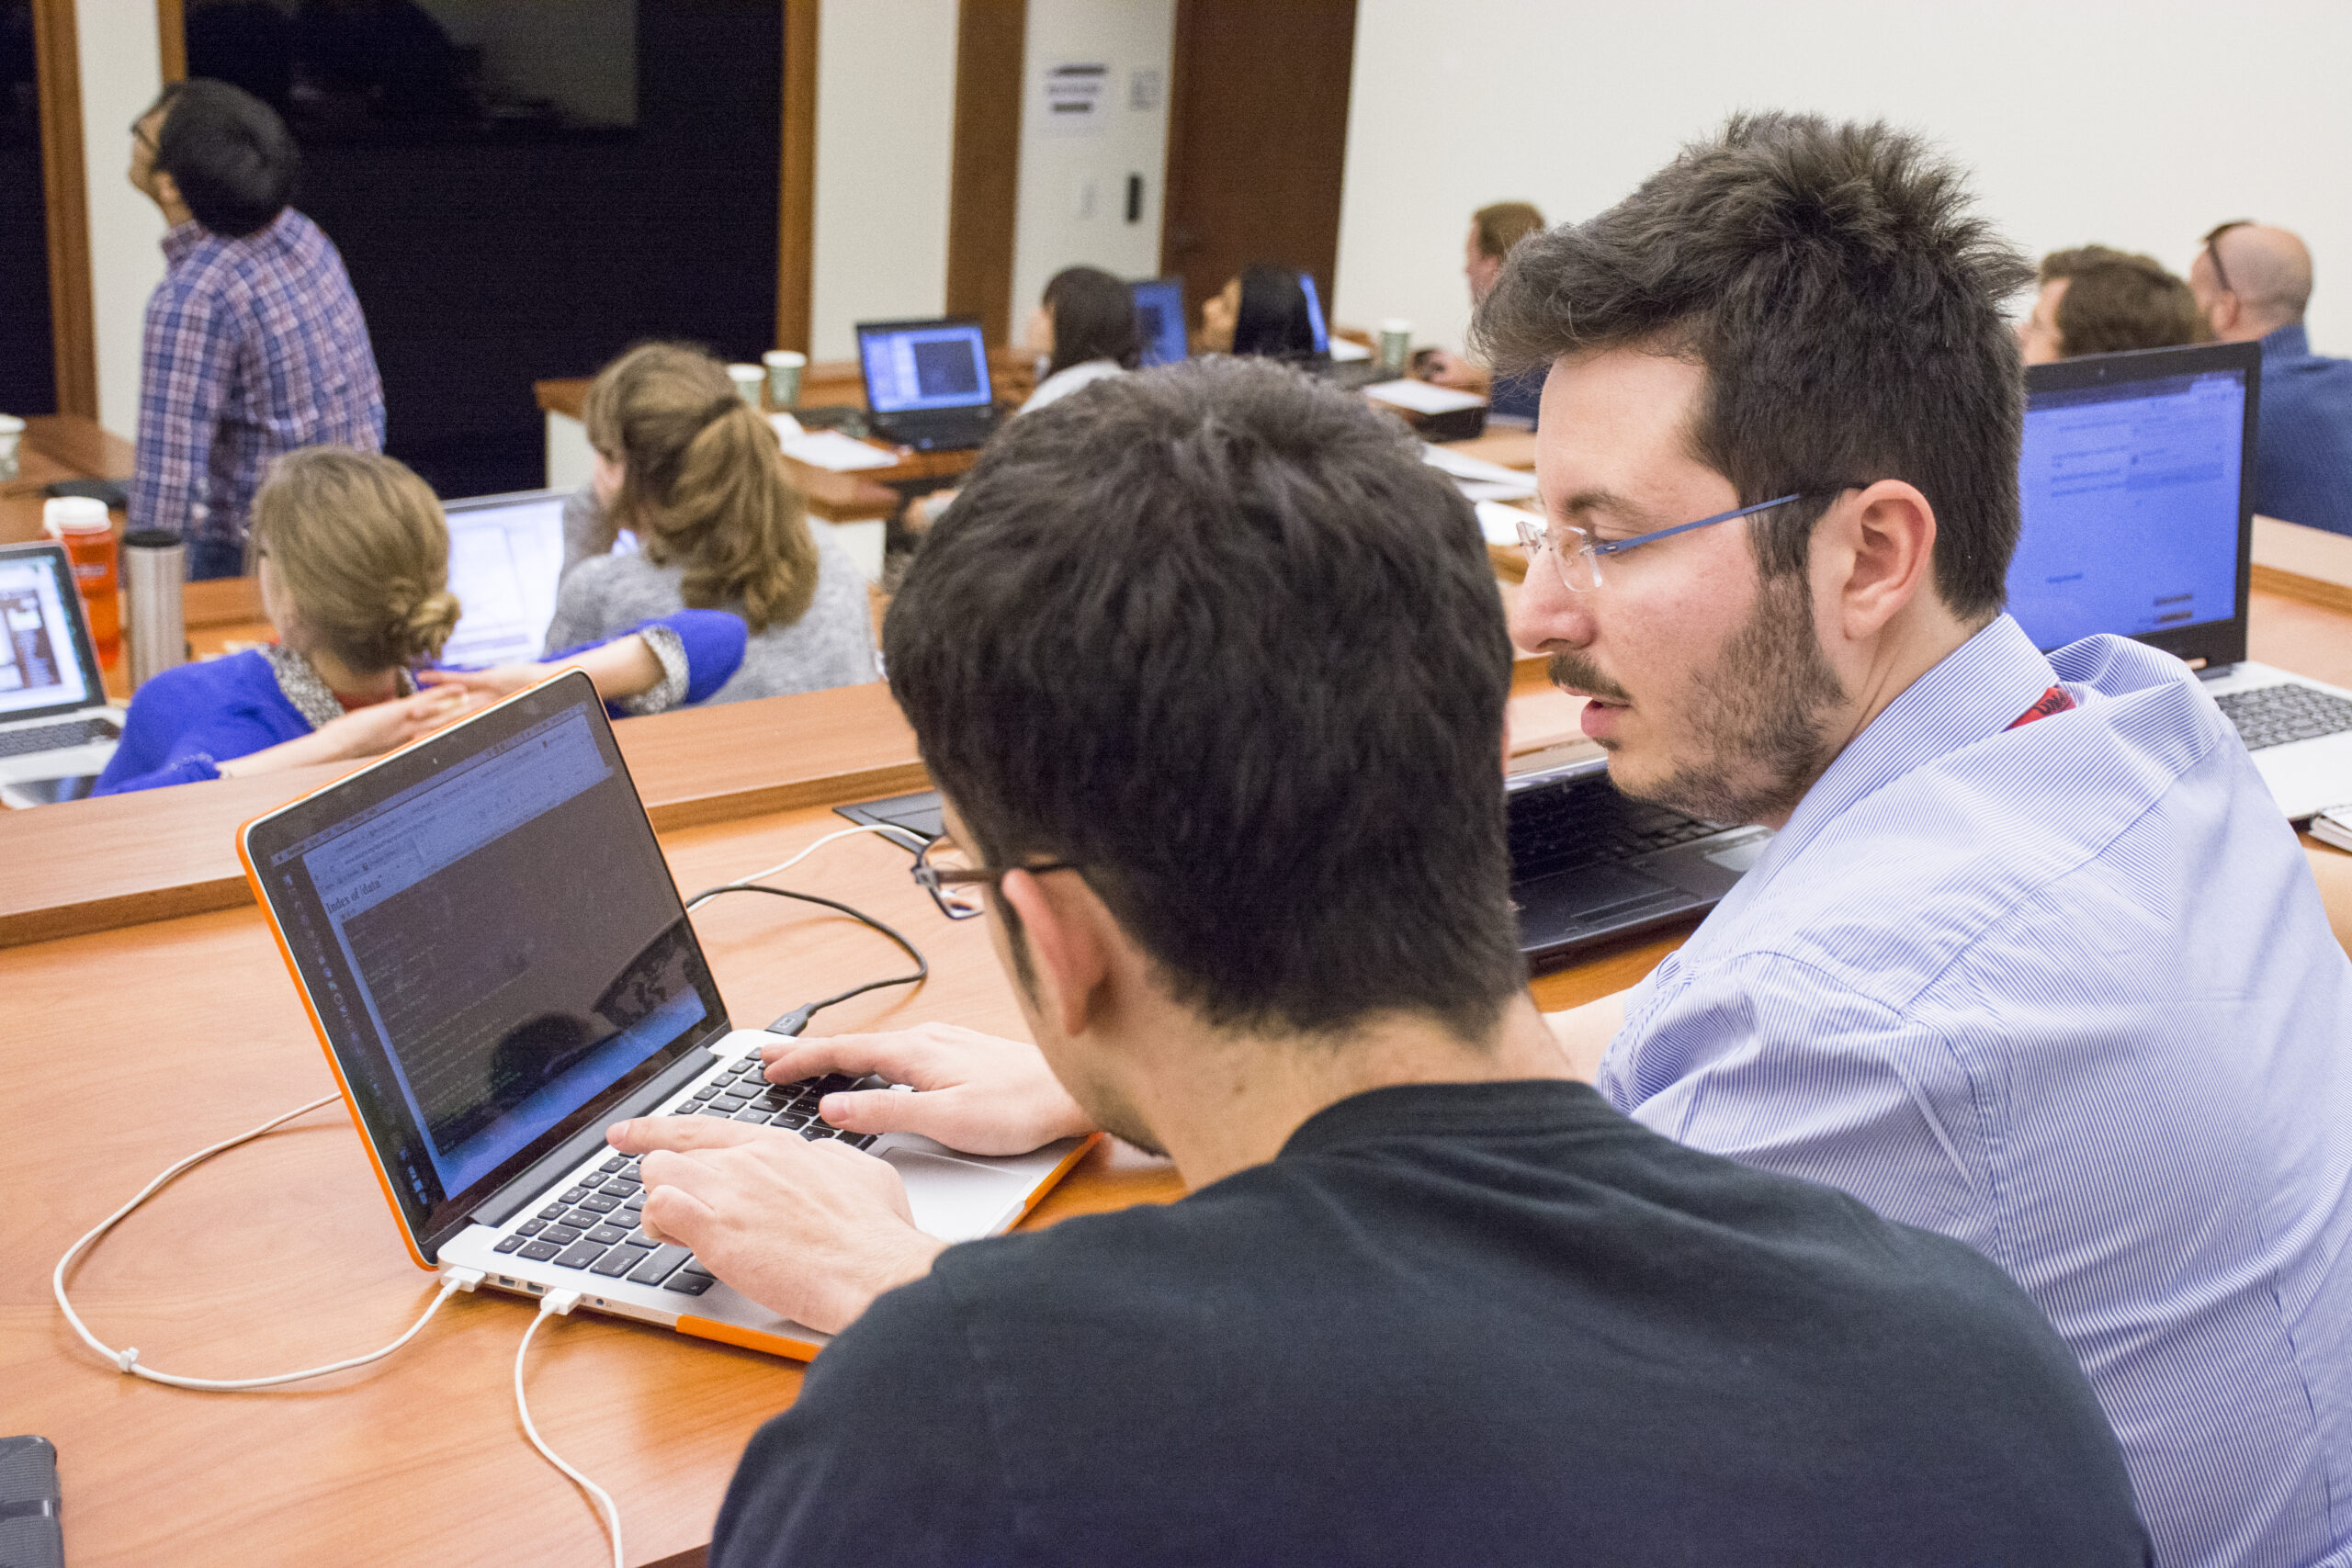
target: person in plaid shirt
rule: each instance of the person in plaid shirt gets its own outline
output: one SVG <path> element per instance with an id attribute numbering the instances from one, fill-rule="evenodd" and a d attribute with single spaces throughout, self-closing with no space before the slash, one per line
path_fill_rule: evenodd
<path id="1" fill-rule="evenodd" d="M 184 536 L 190 579 L 242 575 L 251 501 L 275 457 L 314 445 L 380 452 L 386 426 L 382 390 L 365 321 L 337 250 L 314 223 L 287 205 L 300 167 L 300 152 L 278 115 L 259 100 L 226 83 L 198 79 L 172 85 L 134 126 L 130 183 L 156 202 L 171 226 L 163 241 L 168 271 L 146 307 L 135 475 L 129 507 L 131 527 L 165 529 Z"/>

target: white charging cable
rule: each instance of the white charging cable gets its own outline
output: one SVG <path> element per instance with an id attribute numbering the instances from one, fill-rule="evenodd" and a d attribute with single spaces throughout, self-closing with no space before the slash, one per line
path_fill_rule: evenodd
<path id="1" fill-rule="evenodd" d="M 763 881 L 790 869 L 825 845 L 848 837 L 863 833 L 876 833 L 884 835 L 901 847 L 920 852 L 924 841 L 910 830 L 890 824 L 863 824 L 834 831 L 820 838 L 783 863 L 739 879 L 726 886 L 737 886 Z"/>
<path id="2" fill-rule="evenodd" d="M 195 1166 L 220 1153 L 262 1136 L 287 1122 L 336 1101 L 341 1097 L 330 1094 L 184 1158 L 157 1176 L 131 1200 L 76 1241 L 60 1259 L 52 1274 L 52 1290 L 62 1312 L 82 1340 L 123 1372 L 169 1386 L 209 1392 L 241 1392 L 269 1388 L 362 1367 L 393 1354 L 422 1330 L 453 1292 L 473 1290 L 485 1276 L 474 1269 L 447 1270 L 432 1303 L 410 1328 L 389 1345 L 368 1354 L 300 1371 L 245 1379 L 205 1379 L 162 1372 L 139 1363 L 135 1347 L 118 1350 L 103 1343 L 91 1332 L 69 1303 L 64 1278 L 74 1262 L 101 1237 L 164 1186 Z"/>
<path id="3" fill-rule="evenodd" d="M 514 1371 L 514 1388 L 517 1409 L 526 1435 L 541 1456 L 585 1492 L 598 1506 L 606 1523 L 612 1545 L 614 1568 L 626 1568 L 618 1509 L 609 1493 L 558 1455 L 538 1434 L 528 1409 L 524 1382 L 525 1363 L 530 1343 L 540 1326 L 551 1316 L 568 1316 L 580 1301 L 578 1291 L 558 1289 L 541 1298 L 539 1310 L 518 1345 Z"/>

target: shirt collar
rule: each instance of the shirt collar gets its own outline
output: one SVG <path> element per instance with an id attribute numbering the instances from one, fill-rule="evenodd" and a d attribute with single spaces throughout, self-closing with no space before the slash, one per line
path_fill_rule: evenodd
<path id="1" fill-rule="evenodd" d="M 169 265 L 175 265 L 186 258 L 188 254 L 208 236 L 208 231 L 192 217 L 168 228 L 162 239 L 161 245 Z"/>
<path id="2" fill-rule="evenodd" d="M 2310 355 L 2306 325 L 2301 321 L 2280 327 L 2259 340 L 2264 357 L 2305 357 Z"/>
<path id="3" fill-rule="evenodd" d="M 1769 882 L 1771 870 L 1792 859 L 1824 829 L 1877 789 L 1933 760 L 2007 729 L 2058 681 L 2052 666 L 2013 619 L 2004 613 L 1905 688 L 1838 756 L 1797 806 L 1790 821 L 1741 886 Z"/>

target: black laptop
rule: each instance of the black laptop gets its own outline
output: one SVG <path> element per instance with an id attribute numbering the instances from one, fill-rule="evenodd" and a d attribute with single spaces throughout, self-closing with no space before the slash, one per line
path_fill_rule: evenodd
<path id="1" fill-rule="evenodd" d="M 998 423 L 981 325 L 977 320 L 963 318 L 860 323 L 855 328 L 872 433 L 899 445 L 925 451 L 972 448 L 984 445 Z"/>

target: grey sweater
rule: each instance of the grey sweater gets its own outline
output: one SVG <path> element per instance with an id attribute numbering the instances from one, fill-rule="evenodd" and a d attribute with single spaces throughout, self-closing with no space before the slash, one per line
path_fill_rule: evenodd
<path id="1" fill-rule="evenodd" d="M 749 637 L 741 667 L 708 701 L 725 703 L 876 681 L 877 677 L 866 581 L 822 528 L 811 526 L 820 565 L 816 594 L 807 613 L 791 624 L 774 623 Z M 645 621 L 683 609 L 683 565 L 656 566 L 640 555 L 584 554 L 566 564 L 545 647 L 550 650 L 602 640 Z M 567 508 L 566 525 L 589 522 L 596 509 L 575 504 Z M 719 607 L 741 613 L 740 604 Z"/>

